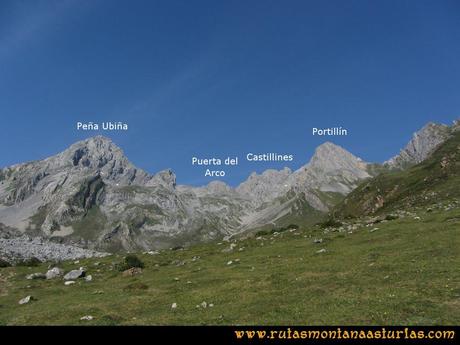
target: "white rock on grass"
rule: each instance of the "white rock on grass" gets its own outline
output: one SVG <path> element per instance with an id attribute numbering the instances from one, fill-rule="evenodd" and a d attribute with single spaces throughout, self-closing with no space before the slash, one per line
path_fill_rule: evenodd
<path id="1" fill-rule="evenodd" d="M 93 280 L 92 275 L 89 275 L 84 278 L 86 280 L 84 281 L 91 282 Z"/>
<path id="2" fill-rule="evenodd" d="M 318 250 L 316 253 L 320 254 L 321 253 L 325 253 L 326 251 L 327 250 L 323 248 L 323 249 Z"/>
<path id="3" fill-rule="evenodd" d="M 90 315 L 88 315 L 81 317 L 80 320 L 85 321 L 90 321 L 94 319 L 94 317 Z"/>
<path id="4" fill-rule="evenodd" d="M 64 284 L 65 286 L 69 286 L 74 284 L 77 282 L 73 281 L 66 281 Z"/>
<path id="5" fill-rule="evenodd" d="M 177 308 L 177 303 L 172 303 L 171 308 L 172 310 L 173 308 L 173 310 Z"/>
<path id="6" fill-rule="evenodd" d="M 30 296 L 27 296 L 23 298 L 21 300 L 20 299 L 18 303 L 21 305 L 29 303 L 33 298 L 33 297 L 29 295 Z"/>

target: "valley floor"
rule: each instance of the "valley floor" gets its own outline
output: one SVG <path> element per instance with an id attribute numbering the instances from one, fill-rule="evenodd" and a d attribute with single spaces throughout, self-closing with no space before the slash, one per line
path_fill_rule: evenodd
<path id="1" fill-rule="evenodd" d="M 329 324 L 352 325 L 385 324 L 431 325 L 460 324 L 460 210 L 456 207 L 426 213 L 425 209 L 414 210 L 413 215 L 366 226 L 363 222 L 341 230 L 327 231 L 317 227 L 261 236 L 237 241 L 235 247 L 229 252 L 230 243 L 211 243 L 175 251 L 168 250 L 155 254 L 138 254 L 145 263 L 143 274 L 125 278 L 114 266 L 124 258 L 116 255 L 107 257 L 65 262 L 59 265 L 67 271 L 83 266 L 94 279 L 90 282 L 80 279 L 73 285 L 65 286 L 62 279 L 44 280 L 26 280 L 26 275 L 36 272 L 47 272 L 48 264 L 35 267 L 12 267 L 0 269 L 0 325 L 120 325 L 283 324 L 312 325 Z M 29 294 L 35 300 L 23 305 L 17 302 Z M 80 320 L 90 314 L 93 320 Z M 322 239 L 322 243 L 314 243 L 314 239 Z"/>

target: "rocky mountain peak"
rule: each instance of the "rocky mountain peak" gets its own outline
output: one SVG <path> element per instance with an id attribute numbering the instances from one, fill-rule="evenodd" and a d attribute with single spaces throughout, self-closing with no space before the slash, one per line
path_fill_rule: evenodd
<path id="1" fill-rule="evenodd" d="M 77 166 L 93 168 L 101 168 L 110 161 L 117 160 L 122 161 L 126 160 L 121 149 L 117 146 L 108 138 L 101 136 L 97 136 L 84 140 L 80 141 L 72 145 L 66 150 L 60 154 L 60 155 L 64 162 L 68 163 L 70 162 L 73 166 Z"/>
<path id="2" fill-rule="evenodd" d="M 144 184 L 151 178 L 147 173 L 142 170 L 136 168 L 126 157 L 123 152 L 111 139 L 100 135 L 77 142 L 61 153 L 44 161 L 48 169 L 55 170 L 60 168 L 65 169 L 72 169 L 74 175 L 100 175 L 105 183 L 121 185 Z"/>
<path id="3" fill-rule="evenodd" d="M 326 142 L 317 147 L 313 156 L 307 166 L 311 170 L 318 170 L 327 173 L 339 170 L 350 170 L 354 171 L 359 170 L 366 170 L 367 163 L 364 162 L 360 159 L 341 147 L 330 142 Z"/>

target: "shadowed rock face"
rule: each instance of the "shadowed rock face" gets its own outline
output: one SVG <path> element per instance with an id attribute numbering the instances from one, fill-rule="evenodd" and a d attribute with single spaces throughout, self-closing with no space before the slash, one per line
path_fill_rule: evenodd
<path id="1" fill-rule="evenodd" d="M 236 188 L 232 188 L 220 181 L 214 181 L 203 187 L 196 187 L 176 185 L 176 177 L 171 170 L 165 170 L 155 175 L 151 175 L 133 165 L 110 139 L 98 136 L 74 144 L 64 151 L 54 156 L 43 160 L 16 165 L 0 170 L 0 223 L 5 224 L 3 228 L 52 239 L 85 247 L 110 251 L 158 248 L 230 236 L 268 224 L 272 224 L 282 217 L 292 216 L 310 210 L 326 211 L 334 204 L 326 197 L 328 192 L 344 196 L 355 188 L 362 180 L 370 177 L 369 165 L 342 148 L 331 143 L 325 143 L 317 148 L 310 162 L 294 172 L 287 168 L 278 171 L 270 169 L 259 175 L 254 173 Z M 431 144 L 444 138 L 444 131 L 428 124 L 426 129 L 409 146 L 417 149 L 406 150 L 411 159 L 422 159 Z M 442 133 L 438 139 L 429 139 L 434 133 Z"/>

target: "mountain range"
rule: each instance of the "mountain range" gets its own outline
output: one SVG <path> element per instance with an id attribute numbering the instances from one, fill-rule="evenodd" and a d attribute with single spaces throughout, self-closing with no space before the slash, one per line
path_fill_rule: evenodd
<path id="1" fill-rule="evenodd" d="M 398 155 L 381 164 L 365 162 L 339 146 L 329 142 L 319 145 L 309 162 L 296 171 L 286 168 L 279 170 L 268 169 L 261 174 L 254 173 L 237 187 L 233 188 L 220 181 L 214 181 L 203 187 L 195 187 L 177 184 L 174 172 L 165 170 L 153 175 L 135 167 L 110 139 L 100 136 L 77 142 L 61 153 L 43 160 L 14 165 L 0 170 L 0 236 L 38 236 L 58 242 L 94 249 L 114 252 L 120 250 L 147 250 L 184 245 L 209 240 L 232 237 L 266 227 L 275 228 L 294 223 L 301 225 L 316 222 L 366 180 L 388 171 L 404 171 L 414 165 L 425 161 L 444 142 L 458 132 L 459 122 L 455 121 L 452 126 L 430 123 L 414 134 L 413 138 Z"/>

